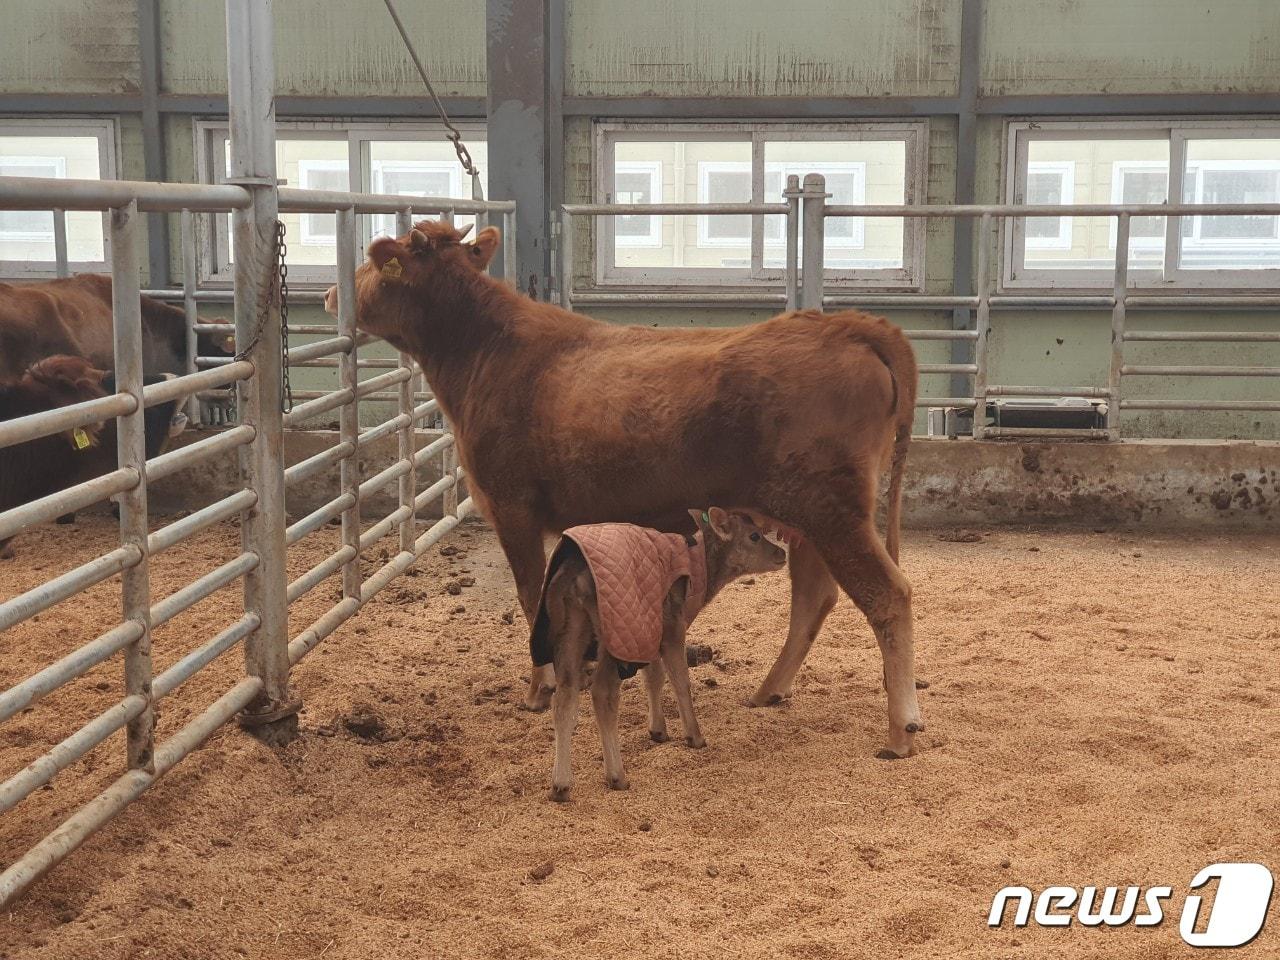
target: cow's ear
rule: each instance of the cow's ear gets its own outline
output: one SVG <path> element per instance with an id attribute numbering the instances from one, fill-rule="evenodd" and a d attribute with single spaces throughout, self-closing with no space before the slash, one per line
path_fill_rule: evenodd
<path id="1" fill-rule="evenodd" d="M 480 231 L 476 238 L 470 246 L 470 251 L 473 265 L 478 269 L 482 270 L 486 268 L 499 248 L 501 238 L 499 230 L 495 227 L 490 226 Z"/>
<path id="2" fill-rule="evenodd" d="M 369 259 L 384 277 L 392 279 L 398 279 L 400 270 L 395 269 L 399 266 L 402 270 L 402 260 L 407 257 L 407 251 L 396 239 L 389 237 L 382 237 L 372 242 L 367 251 Z"/>

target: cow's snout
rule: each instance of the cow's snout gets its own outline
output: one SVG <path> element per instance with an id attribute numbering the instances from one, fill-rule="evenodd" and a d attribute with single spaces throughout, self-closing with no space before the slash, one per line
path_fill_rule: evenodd
<path id="1" fill-rule="evenodd" d="M 336 317 L 338 314 L 338 290 L 336 284 L 327 290 L 324 300 L 324 308 L 327 313 Z"/>

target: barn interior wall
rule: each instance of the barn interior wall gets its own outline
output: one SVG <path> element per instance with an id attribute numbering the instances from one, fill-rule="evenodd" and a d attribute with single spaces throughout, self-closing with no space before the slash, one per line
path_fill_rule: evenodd
<path id="1" fill-rule="evenodd" d="M 922 111 L 929 121 L 927 201 L 953 201 L 959 159 L 956 115 L 967 53 L 961 48 L 962 13 L 975 0 L 795 0 L 781 17 L 776 3 L 662 0 L 644 5 L 623 0 L 544 0 L 561 15 L 565 98 L 593 98 L 592 117 L 570 111 L 563 124 L 562 177 L 566 202 L 593 199 L 593 118 L 610 116 L 599 98 L 616 98 L 621 113 L 644 98 L 722 100 L 724 118 L 748 118 L 775 99 L 853 98 L 847 119 L 857 119 L 868 99 L 931 98 L 944 104 L 931 113 L 927 102 L 902 101 L 904 116 Z M 1273 0 L 1165 0 L 1153 17 L 1149 0 L 984 0 L 977 60 L 979 105 L 1015 97 L 1026 115 L 1061 112 L 1063 96 L 1197 95 L 1260 96 L 1280 104 L 1280 8 Z M 139 67 L 139 0 L 50 0 L 40 4 L 11 4 L 0 36 L 0 101 L 19 107 L 25 95 L 44 104 L 45 115 L 61 95 L 78 97 L 74 111 L 82 116 L 85 95 L 137 95 L 144 86 Z M 275 0 L 277 93 L 289 97 L 363 98 L 360 114 L 377 116 L 376 98 L 418 97 L 422 90 L 381 3 L 335 4 L 327 0 Z M 998 312 L 993 319 L 991 383 L 1100 384 L 1106 382 L 1109 318 L 1098 312 Z M 225 26 L 222 5 L 199 0 L 140 0 L 158 4 L 161 96 L 195 101 L 225 95 Z M 444 0 L 399 5 L 442 96 L 473 99 L 477 105 L 486 97 L 486 4 Z M 1191 438 L 1209 436 L 1280 439 L 1280 414 L 1144 414 L 1125 417 L 1125 432 Z M 1130 394 L 1222 399 L 1267 396 L 1267 379 L 1146 378 L 1130 385 Z M 1275 346 L 1169 344 L 1141 347 L 1140 362 L 1280 364 Z M 981 203 L 1003 200 L 1005 117 L 978 116 L 974 198 Z M 592 308 L 606 320 L 660 324 L 730 324 L 763 318 L 768 309 L 710 310 L 704 308 Z M 1165 329 L 1275 329 L 1275 313 L 1133 314 L 1133 324 Z M 216 113 L 189 114 L 168 107 L 161 118 L 168 180 L 195 180 L 192 118 Z M 925 264 L 925 293 L 946 293 L 952 288 L 953 228 L 946 220 L 929 224 Z M 118 117 L 121 176 L 143 179 L 143 126 L 137 112 L 110 113 Z M 952 317 L 940 311 L 885 311 L 914 327 L 947 327 Z M 576 260 L 579 287 L 592 283 L 590 230 L 579 230 Z M 299 371 L 294 384 L 304 389 L 321 386 L 328 371 Z M 949 360 L 945 345 L 923 344 L 920 353 L 927 362 Z M 924 393 L 950 393 L 945 377 L 926 377 Z M 662 100 L 643 100 L 655 120 L 666 119 Z M 318 319 L 318 309 L 301 307 L 296 317 L 306 323 Z M 180 278 L 180 254 L 171 246 L 170 271 Z"/>

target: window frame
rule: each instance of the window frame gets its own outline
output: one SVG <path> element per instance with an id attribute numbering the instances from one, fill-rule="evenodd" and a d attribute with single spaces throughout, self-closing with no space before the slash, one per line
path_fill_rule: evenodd
<path id="1" fill-rule="evenodd" d="M 1112 161 L 1111 203 L 1118 205 L 1123 203 L 1123 176 L 1130 171 L 1164 170 L 1166 177 L 1166 197 L 1168 193 L 1168 164 L 1160 161 L 1140 160 L 1142 161 Z M 1131 249 L 1154 251 L 1163 249 L 1167 239 L 1167 223 L 1166 233 L 1156 237 L 1141 236 L 1137 237 L 1131 235 L 1130 242 Z M 1117 243 L 1117 221 L 1113 218 L 1109 218 L 1108 248 L 1115 251 Z"/>
<path id="2" fill-rule="evenodd" d="M 275 124 L 279 140 L 346 140 L 349 191 L 363 193 L 375 193 L 371 145 L 374 141 L 421 140 L 428 141 L 443 140 L 446 130 L 440 122 L 387 119 L 351 121 L 332 119 L 281 119 Z M 226 214 L 200 214 L 197 234 L 200 268 L 200 284 L 212 288 L 230 287 L 234 270 L 229 254 L 230 248 Z M 227 118 L 195 119 L 193 130 L 198 181 L 204 183 L 225 183 L 226 163 L 223 140 L 230 135 Z M 290 283 L 298 289 L 322 289 L 331 285 L 336 274 L 336 265 L 290 265 Z M 357 215 L 357 261 L 378 232 L 379 215 Z M 460 120 L 453 123 L 469 143 L 487 142 L 487 125 L 484 121 Z M 333 161 L 299 161 L 310 163 L 320 163 Z M 465 189 L 466 178 L 462 176 L 461 183 Z"/>
<path id="3" fill-rule="evenodd" d="M 640 121 L 598 119 L 593 122 L 594 144 L 593 198 L 599 202 L 612 202 L 615 143 L 634 140 L 739 142 L 750 144 L 753 202 L 765 202 L 765 143 L 784 141 L 904 140 L 905 145 L 904 204 L 922 204 L 926 199 L 930 121 L 923 119 L 802 123 L 787 121 Z M 748 268 L 618 267 L 614 261 L 615 240 L 612 217 L 592 217 L 589 228 L 594 231 L 592 281 L 596 289 L 646 289 L 674 287 L 689 291 L 737 288 L 746 291 L 758 290 L 762 285 L 782 283 L 784 269 L 765 265 L 764 217 L 753 216 L 750 247 L 752 265 Z M 879 269 L 826 270 L 826 282 L 834 289 L 898 292 L 921 292 L 925 285 L 925 219 L 903 218 L 903 266 Z M 845 237 L 831 243 L 838 249 L 850 249 Z M 712 163 L 742 164 L 746 161 L 706 161 Z M 698 217 L 700 241 L 705 218 Z M 699 174 L 699 197 L 703 195 Z M 841 164 L 861 161 L 832 161 Z"/>
<path id="4" fill-rule="evenodd" d="M 1280 117 L 1236 118 L 1212 117 L 1186 118 L 1081 118 L 1018 118 L 1005 122 L 1003 192 L 1006 203 L 1022 205 L 1030 140 L 1154 140 L 1168 143 L 1168 198 L 1182 198 L 1186 166 L 1187 143 L 1196 140 L 1280 139 Z M 1165 217 L 1164 260 L 1158 269 L 1129 265 L 1130 288 L 1157 293 L 1193 289 L 1206 292 L 1272 291 L 1280 284 L 1280 269 L 1215 269 L 1189 268 L 1182 265 L 1181 217 Z M 1000 247 L 1003 256 L 999 287 L 1001 292 L 1093 292 L 1110 287 L 1114 280 L 1113 269 L 1077 270 L 1025 267 L 1024 219 L 1001 218 Z M 1115 250 L 1115 219 L 1111 219 L 1109 249 Z M 1131 251 L 1141 243 L 1131 241 Z"/>
<path id="5" fill-rule="evenodd" d="M 32 118 L 23 116 L 2 116 L 0 120 L 0 137 L 95 137 L 98 141 L 99 180 L 118 180 L 120 165 L 118 120 L 113 117 Z M 56 257 L 50 260 L 0 260 L 0 277 L 21 280 L 53 279 L 57 277 Z M 109 215 L 104 212 L 101 219 L 103 259 L 90 261 L 68 260 L 69 272 L 108 272 L 111 259 Z M 53 242 L 53 230 L 48 234 L 34 239 L 38 242 Z M 13 235 L 2 239 L 13 242 L 23 242 L 23 238 Z M 47 158 L 61 162 L 61 168 L 65 173 L 65 157 Z"/>

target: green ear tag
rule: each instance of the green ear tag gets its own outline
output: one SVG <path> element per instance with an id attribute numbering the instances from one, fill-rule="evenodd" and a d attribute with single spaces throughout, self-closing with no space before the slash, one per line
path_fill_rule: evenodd
<path id="1" fill-rule="evenodd" d="M 82 427 L 76 427 L 72 433 L 73 443 L 76 450 L 83 450 L 88 448 L 93 444 L 89 435 Z"/>
<path id="2" fill-rule="evenodd" d="M 709 524 L 710 522 L 709 515 L 709 511 L 703 511 L 702 518 L 703 522 Z"/>

